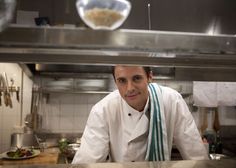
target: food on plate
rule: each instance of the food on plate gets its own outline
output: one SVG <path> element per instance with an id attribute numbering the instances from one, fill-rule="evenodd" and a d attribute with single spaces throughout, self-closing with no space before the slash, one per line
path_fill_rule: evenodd
<path id="1" fill-rule="evenodd" d="M 121 14 L 114 10 L 108 9 L 92 8 L 94 9 L 87 10 L 85 13 L 85 19 L 93 23 L 94 25 L 99 26 L 111 27 L 113 24 L 122 19 L 123 16 Z"/>
<path id="2" fill-rule="evenodd" d="M 14 151 L 11 151 L 7 152 L 7 156 L 11 158 L 18 158 L 29 157 L 34 155 L 34 150 L 32 149 L 26 149 L 18 148 Z"/>

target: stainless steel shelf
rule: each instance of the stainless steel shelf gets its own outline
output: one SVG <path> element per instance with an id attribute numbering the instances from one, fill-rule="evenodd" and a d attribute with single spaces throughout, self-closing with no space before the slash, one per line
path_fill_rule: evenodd
<path id="1" fill-rule="evenodd" d="M 60 64 L 64 64 L 76 66 L 81 65 L 96 65 L 109 66 L 117 64 L 136 65 L 142 65 L 156 67 L 154 68 L 167 67 L 174 68 L 174 80 L 197 80 L 220 81 L 236 81 L 236 35 L 210 35 L 199 33 L 169 32 L 163 31 L 150 31 L 122 29 L 115 31 L 95 31 L 90 29 L 80 28 L 46 27 L 31 27 L 12 25 L 7 29 L 0 33 L 0 62 L 11 62 L 25 64 L 31 63 L 34 64 L 46 64 L 51 65 Z"/>
<path id="2" fill-rule="evenodd" d="M 54 90 L 42 90 L 41 94 L 42 93 L 45 94 L 56 93 L 71 94 L 108 94 L 111 92 L 109 91 L 74 91 L 70 90 L 72 91 L 68 91 Z"/>
<path id="3" fill-rule="evenodd" d="M 96 31 L 88 29 L 74 28 L 48 27 L 22 27 L 12 26 L 0 34 L 0 62 L 7 62 L 40 63 L 48 63 L 52 64 L 56 63 L 65 64 L 98 64 L 102 65 L 123 64 L 136 64 L 158 66 L 197 67 L 236 67 L 236 40 L 235 36 L 225 35 L 212 36 L 204 34 L 173 32 L 151 31 L 128 30 L 106 31 Z"/>

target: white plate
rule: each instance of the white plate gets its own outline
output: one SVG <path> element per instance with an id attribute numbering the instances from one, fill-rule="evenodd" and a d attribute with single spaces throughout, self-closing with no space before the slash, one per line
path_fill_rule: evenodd
<path id="1" fill-rule="evenodd" d="M 39 150 L 33 150 L 33 155 L 29 156 L 19 157 L 18 158 L 10 157 L 6 154 L 9 152 L 11 151 L 9 151 L 5 152 L 2 154 L 1 155 L 3 159 L 16 160 L 20 160 L 32 158 L 37 156 L 41 153 L 40 152 Z"/>

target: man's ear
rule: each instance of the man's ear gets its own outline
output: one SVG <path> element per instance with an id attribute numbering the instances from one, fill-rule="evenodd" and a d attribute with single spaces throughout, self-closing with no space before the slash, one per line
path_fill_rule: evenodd
<path id="1" fill-rule="evenodd" d="M 150 71 L 148 77 L 148 81 L 149 83 L 153 81 L 153 73 L 154 72 Z"/>

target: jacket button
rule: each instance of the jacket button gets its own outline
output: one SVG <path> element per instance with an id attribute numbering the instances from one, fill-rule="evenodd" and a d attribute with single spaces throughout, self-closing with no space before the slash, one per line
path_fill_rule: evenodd
<path id="1" fill-rule="evenodd" d="M 131 116 L 131 113 L 128 113 L 128 116 Z"/>

